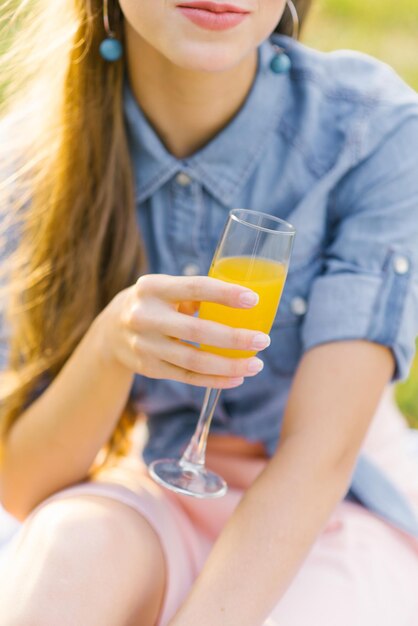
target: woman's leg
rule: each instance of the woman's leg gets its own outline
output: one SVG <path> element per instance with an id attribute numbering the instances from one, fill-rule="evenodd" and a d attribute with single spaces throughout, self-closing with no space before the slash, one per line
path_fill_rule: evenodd
<path id="1" fill-rule="evenodd" d="M 271 615 L 265 626 L 305 626 L 310 623 L 325 626 L 411 626 L 417 625 L 418 599 L 416 588 L 418 577 L 418 546 L 410 539 L 355 504 L 343 502 L 339 506 L 327 530 L 321 534 L 286 594 Z"/>
<path id="2" fill-rule="evenodd" d="M 16 543 L 9 555 L 0 577 L 0 602 L 2 623 L 11 626 L 138 626 L 154 626 L 162 604 L 165 584 L 165 562 L 159 539 L 149 524 L 138 512 L 119 502 L 102 497 L 83 495 L 53 500 L 38 510 L 24 525 Z"/>

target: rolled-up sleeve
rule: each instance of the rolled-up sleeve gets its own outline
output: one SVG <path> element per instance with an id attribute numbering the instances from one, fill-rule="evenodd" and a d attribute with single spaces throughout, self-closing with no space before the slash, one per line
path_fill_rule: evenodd
<path id="1" fill-rule="evenodd" d="M 373 150 L 346 174 L 335 189 L 329 208 L 330 236 L 324 255 L 324 270 L 313 282 L 310 293 L 307 313 L 302 328 L 302 339 L 304 351 L 322 343 L 343 340 L 364 339 L 387 346 L 392 350 L 396 365 L 393 380 L 406 378 L 415 350 L 415 339 L 418 334 L 418 112 L 411 115 L 386 134 Z"/>

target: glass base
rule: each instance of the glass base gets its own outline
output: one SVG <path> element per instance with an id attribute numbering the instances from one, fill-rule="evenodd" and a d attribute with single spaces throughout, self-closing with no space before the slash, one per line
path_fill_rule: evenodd
<path id="1" fill-rule="evenodd" d="M 191 464 L 180 460 L 172 459 L 163 459 L 152 462 L 148 468 L 151 477 L 159 484 L 175 492 L 180 493 L 198 498 L 217 498 L 225 495 L 228 487 L 225 481 L 219 476 L 203 467 Z"/>

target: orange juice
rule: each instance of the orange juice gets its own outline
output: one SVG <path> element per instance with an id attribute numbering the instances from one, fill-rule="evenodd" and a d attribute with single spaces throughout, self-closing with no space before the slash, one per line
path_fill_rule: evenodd
<path id="1" fill-rule="evenodd" d="M 211 265 L 208 276 L 228 282 L 237 283 L 250 289 L 259 294 L 259 304 L 249 309 L 234 308 L 211 302 L 202 302 L 199 311 L 199 318 L 218 322 L 234 327 L 258 330 L 269 334 L 279 304 L 286 277 L 286 267 L 281 263 L 265 258 L 252 258 L 247 256 L 223 257 Z M 221 348 L 202 344 L 201 349 L 227 357 L 247 357 L 255 355 L 257 351 L 250 351 Z"/>

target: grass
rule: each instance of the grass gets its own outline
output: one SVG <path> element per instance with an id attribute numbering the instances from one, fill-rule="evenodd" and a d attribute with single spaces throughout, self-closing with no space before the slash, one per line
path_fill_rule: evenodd
<path id="1" fill-rule="evenodd" d="M 304 41 L 309 45 L 325 51 L 344 48 L 356 49 L 374 56 L 388 63 L 414 88 L 418 90 L 418 9 L 417 0 L 398 0 L 394 3 L 387 0 L 327 0 L 313 0 L 312 12 L 304 30 Z M 396 386 L 396 394 L 398 404 L 412 426 L 418 428 L 418 353 L 408 380 Z"/>
<path id="2" fill-rule="evenodd" d="M 405 382 L 398 384 L 396 390 L 396 397 L 398 404 L 410 423 L 414 428 L 418 428 L 418 356 L 417 356 L 413 365 L 409 379 Z"/>

